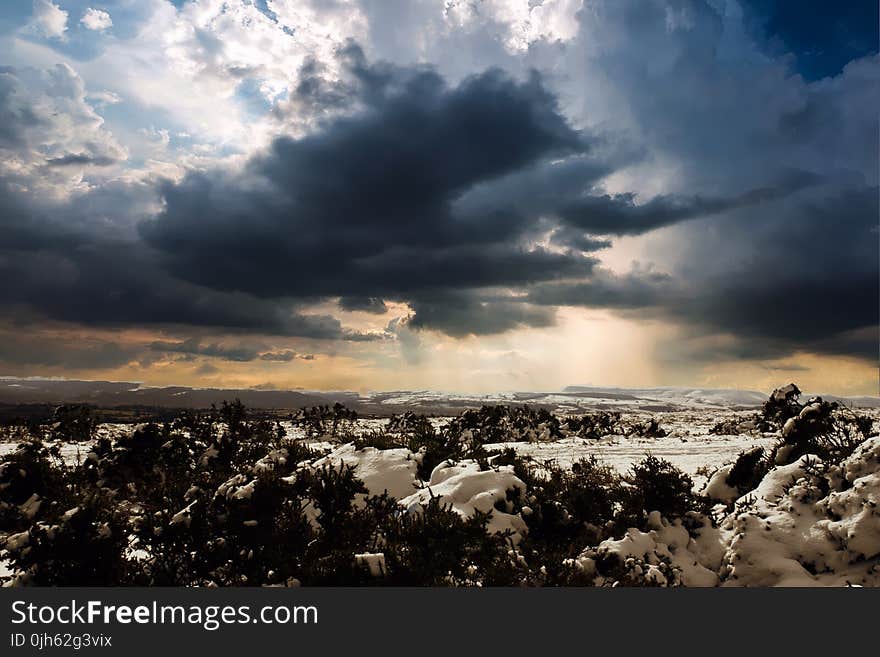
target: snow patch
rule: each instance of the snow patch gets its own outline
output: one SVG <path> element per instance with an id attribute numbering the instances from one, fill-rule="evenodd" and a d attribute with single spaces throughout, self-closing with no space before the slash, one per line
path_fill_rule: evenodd
<path id="1" fill-rule="evenodd" d="M 464 460 L 454 464 L 443 462 L 433 470 L 427 487 L 399 501 L 410 512 L 418 512 L 428 504 L 432 497 L 437 497 L 442 505 L 447 505 L 464 518 L 470 517 L 477 511 L 491 514 L 487 529 L 491 533 L 511 532 L 514 544 L 518 543 L 527 531 L 526 523 L 520 515 L 498 510 L 495 505 L 499 503 L 512 512 L 512 506 L 507 500 L 507 491 L 518 490 L 524 496 L 526 492 L 526 485 L 513 472 L 513 466 L 502 466 L 487 470 L 480 470 L 479 464 L 472 460 Z"/>
<path id="2" fill-rule="evenodd" d="M 353 468 L 355 477 L 362 481 L 371 495 L 380 495 L 387 492 L 392 497 L 400 499 L 411 494 L 419 485 L 416 456 L 410 450 L 403 448 L 380 450 L 373 447 L 366 447 L 357 451 L 353 442 L 340 447 L 330 454 L 313 462 L 311 467 L 318 468 L 328 465 L 334 467 L 345 465 Z"/>

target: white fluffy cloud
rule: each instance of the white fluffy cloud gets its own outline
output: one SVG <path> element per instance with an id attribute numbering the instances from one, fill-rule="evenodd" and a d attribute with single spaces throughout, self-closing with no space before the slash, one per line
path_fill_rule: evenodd
<path id="1" fill-rule="evenodd" d="M 113 24 L 110 14 L 105 11 L 92 8 L 87 8 L 80 21 L 85 28 L 95 31 L 102 31 L 110 28 Z"/>
<path id="2" fill-rule="evenodd" d="M 89 102 L 83 80 L 68 64 L 59 64 L 47 70 L 9 68 L 0 72 L 0 114 L 3 118 L 3 127 L 0 131 L 0 175 L 21 188 L 56 195 L 90 186 L 88 179 L 105 176 L 118 169 L 127 157 L 127 151 L 106 128 L 103 119 Z"/>
<path id="3" fill-rule="evenodd" d="M 583 0 L 545 0 L 538 2 L 531 0 L 489 0 L 479 4 L 466 1 L 453 1 L 446 3 L 444 10 L 444 17 L 449 25 L 458 29 L 470 23 L 484 23 L 489 20 L 505 27 L 506 33 L 504 37 L 505 47 L 512 52 L 526 51 L 531 44 L 538 40 L 557 41 L 568 41 L 578 33 L 577 13 L 583 5 Z"/>
<path id="4" fill-rule="evenodd" d="M 30 24 L 31 29 L 47 38 L 64 39 L 67 28 L 68 13 L 50 1 L 52 0 L 33 0 L 33 12 Z"/>

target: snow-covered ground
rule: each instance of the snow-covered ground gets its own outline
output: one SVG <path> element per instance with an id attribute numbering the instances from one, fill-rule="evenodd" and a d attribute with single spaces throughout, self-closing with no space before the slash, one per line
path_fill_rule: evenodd
<path id="1" fill-rule="evenodd" d="M 486 445 L 487 449 L 514 448 L 519 454 L 531 456 L 542 461 L 551 461 L 561 467 L 567 467 L 579 460 L 594 455 L 601 461 L 623 471 L 649 454 L 669 461 L 692 476 L 698 486 L 706 480 L 699 473 L 704 469 L 714 469 L 754 446 L 771 446 L 776 438 L 773 434 L 763 435 L 753 431 L 727 435 L 711 434 L 712 427 L 721 420 L 747 420 L 755 414 L 750 411 L 689 408 L 685 410 L 653 413 L 637 411 L 622 414 L 623 423 L 638 423 L 654 417 L 669 434 L 661 438 L 651 438 L 634 435 L 611 435 L 598 440 L 587 440 L 575 437 L 546 442 L 507 442 Z M 316 449 L 328 452 L 339 444 L 327 439 L 308 439 L 302 429 L 284 420 L 282 424 L 288 437 L 303 440 Z M 75 464 L 85 456 L 91 445 L 87 443 L 59 443 L 61 457 L 67 464 Z M 357 421 L 354 432 L 361 435 L 381 431 L 387 426 L 387 418 L 362 418 Z M 131 431 L 138 425 L 108 424 L 99 426 L 98 435 L 112 438 Z M 17 444 L 13 442 L 0 442 L 0 457 L 14 450 Z M 449 421 L 449 417 L 434 417 L 430 422 L 437 428 Z M 862 412 L 880 420 L 880 409 L 863 409 Z"/>
<path id="2" fill-rule="evenodd" d="M 704 435 L 685 438 L 672 437 L 660 438 L 611 437 L 598 441 L 570 438 L 554 442 L 516 443 L 501 443 L 487 445 L 487 449 L 501 449 L 510 446 L 520 454 L 531 456 L 540 461 L 551 461 L 561 467 L 566 468 L 576 461 L 595 455 L 599 461 L 612 466 L 622 472 L 627 470 L 634 463 L 640 461 L 648 454 L 667 460 L 692 476 L 697 486 L 706 480 L 698 473 L 705 467 L 712 469 L 734 458 L 740 453 L 754 446 L 770 446 L 775 440 L 771 437 L 740 435 L 724 436 Z"/>
<path id="3" fill-rule="evenodd" d="M 568 386 L 559 392 L 500 392 L 489 394 L 467 394 L 437 391 L 407 391 L 367 393 L 358 400 L 367 408 L 379 411 L 384 407 L 401 408 L 427 413 L 439 408 L 454 408 L 477 407 L 484 404 L 524 404 L 547 407 L 558 413 L 580 413 L 592 410 L 613 410 L 625 412 L 702 411 L 723 411 L 731 409 L 751 409 L 760 407 L 769 392 L 732 389 L 710 389 L 678 387 L 626 388 L 587 386 Z M 847 407 L 866 408 L 880 408 L 880 397 L 860 397 L 846 398 L 809 391 L 804 393 L 805 398 L 818 394 L 830 401 L 838 401 Z"/>
<path id="4" fill-rule="evenodd" d="M 622 433 L 593 440 L 567 435 L 557 440 L 501 442 L 484 446 L 488 449 L 513 448 L 518 453 L 565 468 L 590 455 L 622 472 L 649 454 L 669 461 L 692 476 L 695 490 L 717 504 L 711 518 L 695 511 L 669 521 L 654 510 L 645 526 L 582 548 L 580 555 L 565 561 L 597 585 L 637 584 L 641 585 L 732 586 L 880 585 L 880 438 L 874 434 L 843 461 L 825 463 L 810 454 L 788 463 L 778 461 L 751 490 L 736 489 L 727 479 L 736 456 L 754 447 L 770 447 L 780 439 L 780 433 L 761 433 L 754 428 L 753 410 L 693 408 L 652 413 L 642 409 L 623 414 L 616 427 Z M 282 423 L 288 437 L 308 443 L 325 456 L 300 463 L 298 468 L 351 467 L 372 496 L 388 492 L 407 513 L 420 513 L 434 497 L 463 517 L 489 512 L 488 532 L 509 532 L 514 547 L 528 534 L 528 506 L 515 507 L 510 497 L 511 491 L 526 499 L 530 491 L 509 464 L 485 468 L 473 459 L 440 462 L 423 481 L 417 472 L 425 452 L 403 449 L 356 448 L 350 432 L 343 438 L 309 436 L 289 422 Z M 251 477 L 240 473 L 218 488 L 217 494 L 238 501 L 251 499 L 258 473 L 285 459 L 288 450 L 279 448 L 253 466 Z M 375 577 L 385 576 L 384 553 L 358 553 L 352 557 Z M 62 459 L 72 464 L 82 461 L 90 445 L 58 443 Z M 385 419 L 361 419 L 352 427 L 355 434 L 374 434 L 386 428 Z M 106 424 L 99 427 L 99 436 L 116 437 L 135 429 L 134 425 Z M 636 427 L 644 427 L 651 418 L 666 432 L 662 437 L 646 437 Z M 29 538 L 26 532 L 7 537 L 6 550 L 20 549 Z M 740 432 L 719 436 L 711 432 L 720 422 Z M 186 523 L 192 502 L 173 517 L 171 523 Z M 15 450 L 15 442 L 0 443 L 0 456 Z M 806 406 L 797 417 L 807 423 L 814 406 Z M 431 418 L 435 427 L 445 424 L 451 418 Z M 549 435 L 542 424 L 531 436 Z M 865 413 L 878 420 L 880 412 L 873 408 Z M 7 566 L 0 560 L 0 576 Z"/>
<path id="5" fill-rule="evenodd" d="M 566 467 L 578 460 L 594 455 L 600 460 L 623 471 L 649 453 L 669 461 L 694 477 L 703 466 L 716 467 L 752 446 L 773 444 L 773 437 L 745 433 L 737 435 L 714 435 L 709 431 L 720 418 L 749 415 L 743 412 L 718 413 L 714 410 L 691 410 L 650 414 L 643 412 L 624 414 L 624 420 L 643 421 L 653 416 L 670 435 L 662 438 L 614 435 L 598 440 L 586 440 L 574 437 L 550 442 L 509 442 L 486 445 L 490 449 L 511 447 L 519 453 L 532 456 L 542 461 L 551 460 L 561 467 Z M 59 442 L 61 458 L 68 464 L 75 464 L 83 459 L 90 447 L 91 443 L 67 443 Z M 282 424 L 288 436 L 308 442 L 313 448 L 328 451 L 336 445 L 327 439 L 307 439 L 303 430 L 284 420 Z M 365 418 L 357 421 L 354 433 L 365 434 L 382 430 L 388 424 L 386 419 Z M 115 437 L 132 430 L 138 425 L 104 424 L 99 427 L 98 436 Z M 13 442 L 0 442 L 0 457 L 13 451 L 17 444 Z M 435 428 L 444 425 L 450 418 L 439 417 L 430 419 Z"/>

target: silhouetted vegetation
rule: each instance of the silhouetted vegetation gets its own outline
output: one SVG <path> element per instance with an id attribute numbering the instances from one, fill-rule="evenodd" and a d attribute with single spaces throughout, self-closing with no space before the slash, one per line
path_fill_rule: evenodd
<path id="1" fill-rule="evenodd" d="M 488 405 L 442 424 L 412 413 L 391 418 L 384 429 L 354 437 L 349 434 L 357 415 L 343 406 L 306 408 L 293 422 L 310 438 L 353 437 L 354 449 L 404 449 L 416 463 L 416 476 L 425 483 L 440 464 L 465 461 L 478 471 L 507 469 L 526 486 L 510 488 L 494 509 L 521 517 L 527 529 L 515 540 L 511 532 L 488 532 L 493 512 L 463 515 L 434 497 L 416 513 L 388 495 L 371 495 L 350 465 L 316 462 L 322 455 L 305 440 L 292 438 L 279 423 L 251 416 L 237 400 L 203 412 L 184 411 L 171 421 L 147 423 L 114 439 L 95 437 L 95 423 L 87 407 L 60 410 L 50 425 L 6 427 L 6 437 L 19 441 L 18 448 L 0 460 L 0 543 L 20 585 L 190 585 L 205 586 L 270 585 L 567 585 L 592 583 L 589 576 L 571 565 L 578 553 L 605 540 L 624 536 L 631 528 L 650 531 L 650 511 L 691 528 L 708 519 L 710 500 L 693 492 L 692 478 L 669 462 L 649 455 L 622 474 L 590 457 L 565 468 L 518 455 L 512 448 L 489 450 L 486 445 L 575 435 L 592 439 L 620 431 L 620 416 L 604 412 L 563 420 L 543 410 Z M 767 421 L 780 425 L 780 442 L 769 454 L 759 448 L 742 453 L 727 473 L 727 484 L 744 493 L 754 488 L 773 464 L 788 463 L 808 452 L 837 463 L 872 433 L 871 421 L 817 398 L 800 405 L 797 393 L 782 393 L 763 409 Z M 92 439 L 82 459 L 65 465 L 57 446 L 43 442 L 47 435 L 70 443 Z M 639 429 L 654 435 L 665 435 L 653 419 Z M 370 566 L 370 555 L 382 557 Z"/>

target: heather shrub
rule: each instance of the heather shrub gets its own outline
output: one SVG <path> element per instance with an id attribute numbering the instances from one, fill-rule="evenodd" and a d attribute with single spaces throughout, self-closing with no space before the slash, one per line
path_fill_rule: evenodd
<path id="1" fill-rule="evenodd" d="M 518 426 L 508 411 L 486 410 L 437 429 L 424 416 L 402 415 L 384 430 L 360 437 L 355 444 L 383 449 L 405 447 L 416 453 L 419 477 L 426 481 L 436 466 L 447 460 L 475 459 L 482 471 L 509 465 L 526 488 L 514 487 L 495 503 L 497 512 L 520 514 L 527 528 L 514 540 L 512 534 L 487 531 L 493 511 L 462 514 L 437 499 L 407 510 L 389 495 L 371 495 L 350 466 L 311 465 L 320 456 L 301 441 L 289 439 L 277 424 L 252 417 L 237 401 L 202 413 L 184 413 L 170 422 L 145 424 L 118 438 L 97 440 L 82 463 L 65 467 L 55 449 L 31 439 L 0 461 L 0 547 L 17 572 L 17 582 L 46 585 L 101 584 L 211 586 L 312 585 L 588 585 L 592 579 L 571 565 L 581 549 L 624 535 L 628 527 L 643 528 L 650 510 L 674 519 L 702 509 L 706 502 L 691 495 L 691 478 L 664 461 L 650 456 L 623 475 L 591 457 L 567 469 L 519 456 L 511 449 L 487 452 L 484 440 L 495 440 L 499 426 L 533 429 L 532 421 Z M 513 415 L 549 426 L 541 413 L 517 415 Z M 746 463 L 739 468 L 747 480 Z"/>
<path id="2" fill-rule="evenodd" d="M 617 519 L 618 526 L 633 527 L 643 529 L 651 511 L 659 511 L 662 516 L 670 519 L 683 517 L 690 511 L 708 511 L 707 501 L 693 493 L 693 482 L 691 477 L 666 460 L 649 455 L 642 461 L 633 465 L 630 471 L 623 478 L 625 485 L 621 497 L 622 506 Z"/>
<path id="3" fill-rule="evenodd" d="M 56 439 L 62 439 L 68 442 L 85 442 L 94 438 L 98 422 L 92 408 L 86 405 L 76 404 L 59 406 L 53 412 L 53 423 L 49 434 Z"/>
<path id="4" fill-rule="evenodd" d="M 648 420 L 644 422 L 634 424 L 630 430 L 630 434 L 648 438 L 660 438 L 665 437 L 669 434 L 665 429 L 661 427 L 659 421 L 652 417 Z"/>
<path id="5" fill-rule="evenodd" d="M 49 509 L 46 500 L 56 499 L 65 493 L 66 482 L 65 472 L 56 446 L 48 446 L 30 436 L 0 462 L 0 532 L 14 532 L 19 531 L 30 524 L 34 518 L 39 518 Z"/>
<path id="6" fill-rule="evenodd" d="M 597 412 L 578 416 L 568 417 L 563 426 L 567 431 L 584 439 L 599 439 L 607 435 L 625 433 L 621 424 L 621 414 L 616 412 Z"/>
<path id="7" fill-rule="evenodd" d="M 873 434 L 873 424 L 871 419 L 842 408 L 835 402 L 828 402 L 819 397 L 812 398 L 803 406 L 798 401 L 799 392 L 795 387 L 795 391 L 786 396 L 786 413 L 780 413 L 779 417 L 787 417 L 781 427 L 781 439 L 774 448 L 770 457 L 771 462 L 780 465 L 791 463 L 804 454 L 812 454 L 829 463 L 839 463 L 853 453 L 858 446 Z M 772 402 L 777 392 L 768 400 Z"/>
<path id="8" fill-rule="evenodd" d="M 757 447 L 740 453 L 726 477 L 726 483 L 743 494 L 754 489 L 771 467 L 771 463 L 762 447 Z"/>
<path id="9" fill-rule="evenodd" d="M 307 408 L 303 408 L 291 417 L 293 424 L 301 428 L 309 438 L 328 437 L 338 438 L 350 435 L 358 418 L 357 412 L 338 402 L 332 406 L 322 405 Z"/>
<path id="10" fill-rule="evenodd" d="M 4 543 L 9 561 L 22 576 L 22 583 L 41 586 L 106 586 L 127 583 L 129 565 L 124 556 L 124 549 L 127 544 L 127 519 L 114 502 L 111 495 L 98 491 L 90 491 L 78 497 L 76 506 L 62 511 L 57 501 L 43 518 L 22 532 L 8 537 Z"/>
<path id="11" fill-rule="evenodd" d="M 449 422 L 447 429 L 448 433 L 466 436 L 482 444 L 492 443 L 560 439 L 562 435 L 559 419 L 544 408 L 532 409 L 527 406 L 517 407 L 502 405 L 485 405 L 478 409 L 468 409 Z"/>

